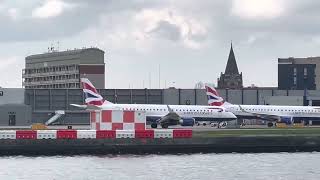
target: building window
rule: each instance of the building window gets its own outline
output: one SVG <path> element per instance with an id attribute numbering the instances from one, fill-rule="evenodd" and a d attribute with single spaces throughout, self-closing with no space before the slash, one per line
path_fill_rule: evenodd
<path id="1" fill-rule="evenodd" d="M 293 75 L 296 76 L 297 74 L 297 68 L 295 66 L 293 69 Z"/>
<path id="2" fill-rule="evenodd" d="M 10 112 L 9 113 L 9 126 L 15 126 L 16 124 L 16 115 L 14 113 Z"/>
<path id="3" fill-rule="evenodd" d="M 304 76 L 307 76 L 307 69 L 308 68 L 304 67 Z"/>
<path id="4" fill-rule="evenodd" d="M 297 84 L 297 79 L 296 75 L 293 79 L 293 85 L 296 86 Z"/>

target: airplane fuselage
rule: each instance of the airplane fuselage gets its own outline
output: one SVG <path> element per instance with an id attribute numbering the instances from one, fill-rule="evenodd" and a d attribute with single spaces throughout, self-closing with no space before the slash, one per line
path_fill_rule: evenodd
<path id="1" fill-rule="evenodd" d="M 248 118 L 253 117 L 251 118 L 258 116 L 255 114 L 261 114 L 277 116 L 282 117 L 294 117 L 302 119 L 320 119 L 320 107 L 308 106 L 283 106 L 263 105 L 225 105 L 226 110 L 231 112 L 235 114 L 238 117 L 246 117 Z"/>
<path id="2" fill-rule="evenodd" d="M 182 118 L 193 118 L 197 121 L 225 121 L 234 120 L 237 118 L 236 117 L 233 113 L 225 111 L 225 108 L 221 107 L 209 106 L 205 106 L 183 105 L 169 105 L 170 108 Z M 168 107 L 167 105 L 153 104 L 105 104 L 100 107 L 102 109 L 125 110 L 146 111 L 147 121 L 150 121 L 158 119 L 168 114 L 169 112 Z"/>

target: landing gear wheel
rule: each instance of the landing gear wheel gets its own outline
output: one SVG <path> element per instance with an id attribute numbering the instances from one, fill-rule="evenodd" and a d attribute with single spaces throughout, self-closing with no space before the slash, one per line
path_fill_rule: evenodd
<path id="1" fill-rule="evenodd" d="M 166 129 L 167 127 L 168 129 L 168 124 L 161 124 L 161 127 Z"/>
<path id="2" fill-rule="evenodd" d="M 157 128 L 157 123 L 152 123 L 151 126 L 151 128 Z"/>
<path id="3" fill-rule="evenodd" d="M 273 123 L 272 122 L 268 122 L 270 123 L 267 123 L 268 128 L 269 127 L 273 127 Z"/>
<path id="4" fill-rule="evenodd" d="M 223 121 L 218 123 L 218 128 L 226 128 L 227 126 L 227 122 Z"/>

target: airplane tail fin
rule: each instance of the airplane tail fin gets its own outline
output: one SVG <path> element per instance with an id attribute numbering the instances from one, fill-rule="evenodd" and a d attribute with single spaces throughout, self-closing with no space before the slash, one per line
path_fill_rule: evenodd
<path id="1" fill-rule="evenodd" d="M 206 90 L 206 94 L 208 99 L 208 105 L 211 106 L 221 106 L 227 104 L 231 104 L 223 101 L 225 100 L 218 94 L 218 93 L 214 87 L 211 87 L 207 85 L 205 86 Z"/>
<path id="2" fill-rule="evenodd" d="M 108 101 L 103 99 L 103 98 L 98 92 L 91 82 L 86 78 L 81 78 L 81 82 L 83 89 L 83 91 L 85 95 L 85 101 L 86 105 L 99 106 L 100 106 L 104 104 L 112 104 L 112 103 Z"/>

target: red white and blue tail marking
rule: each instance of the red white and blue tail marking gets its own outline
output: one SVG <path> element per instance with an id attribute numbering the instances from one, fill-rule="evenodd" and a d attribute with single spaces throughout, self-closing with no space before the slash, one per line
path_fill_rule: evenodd
<path id="1" fill-rule="evenodd" d="M 96 89 L 90 81 L 86 78 L 81 78 L 81 82 L 83 89 L 83 91 L 85 95 L 85 103 L 88 105 L 101 106 L 104 102 L 103 97 L 98 93 Z"/>
<path id="2" fill-rule="evenodd" d="M 220 97 L 218 93 L 215 89 L 216 88 L 211 87 L 206 85 L 205 87 L 206 89 L 206 93 L 208 100 L 208 105 L 213 106 L 222 106 L 224 103 L 224 101 L 222 97 Z"/>

